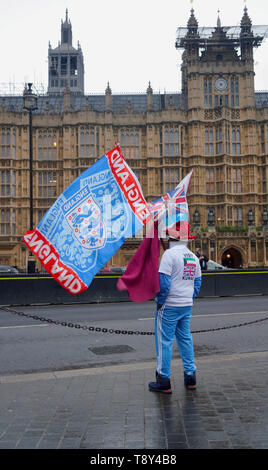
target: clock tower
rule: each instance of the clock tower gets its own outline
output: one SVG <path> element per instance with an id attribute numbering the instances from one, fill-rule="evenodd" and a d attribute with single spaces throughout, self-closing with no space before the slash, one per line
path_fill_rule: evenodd
<path id="1" fill-rule="evenodd" d="M 184 107 L 186 119 L 185 126 L 185 163 L 187 170 L 194 169 L 188 196 L 191 221 L 198 220 L 200 231 L 197 241 L 210 258 L 222 264 L 226 252 L 232 248 L 236 260 L 232 265 L 236 267 L 247 264 L 250 257 L 254 266 L 254 256 L 250 254 L 251 239 L 253 231 L 250 220 L 251 214 L 254 214 L 255 226 L 262 226 L 264 214 L 267 210 L 268 199 L 266 182 L 267 172 L 267 160 L 260 146 L 260 134 L 265 141 L 266 124 L 256 105 L 256 95 L 254 85 L 254 70 L 253 49 L 260 46 L 267 33 L 267 27 L 253 26 L 245 6 L 239 26 L 223 26 L 218 12 L 216 27 L 199 27 L 193 8 L 186 26 L 177 29 L 176 49 L 183 49 L 181 70 L 182 88 L 182 97 L 181 102 Z M 263 244 L 262 240 L 258 249 L 261 254 Z"/>
<path id="2" fill-rule="evenodd" d="M 199 108 L 210 109 L 221 106 L 236 108 L 255 106 L 253 48 L 260 45 L 263 37 L 254 35 L 251 21 L 245 8 L 240 27 L 222 27 L 219 15 L 218 15 L 216 28 L 206 27 L 199 28 L 193 8 L 186 28 L 178 28 L 178 34 L 175 48 L 183 48 L 182 65 L 182 87 L 183 101 L 187 110 L 191 110 Z"/>

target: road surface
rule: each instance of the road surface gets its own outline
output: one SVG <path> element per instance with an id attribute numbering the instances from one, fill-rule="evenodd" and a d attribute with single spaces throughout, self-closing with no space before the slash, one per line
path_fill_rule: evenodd
<path id="1" fill-rule="evenodd" d="M 1 354 L 0 375 L 95 367 L 106 365 L 150 361 L 155 358 L 154 335 L 128 335 L 93 332 L 51 324 L 19 316 L 0 310 L 0 348 Z M 196 356 L 219 355 L 237 353 L 267 351 L 268 320 L 225 330 L 195 333 L 195 331 L 219 328 L 247 323 L 268 317 L 268 296 L 250 296 L 240 297 L 197 299 L 193 306 L 192 329 Z M 120 303 L 17 307 L 12 309 L 56 320 L 104 328 L 147 332 L 154 331 L 154 302 L 136 303 L 122 302 Z M 174 341 L 174 358 L 179 356 Z"/>

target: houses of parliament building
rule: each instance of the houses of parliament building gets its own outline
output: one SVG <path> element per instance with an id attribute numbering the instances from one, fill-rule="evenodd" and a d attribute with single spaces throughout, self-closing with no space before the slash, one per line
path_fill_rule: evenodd
<path id="1" fill-rule="evenodd" d="M 267 34 L 265 27 L 254 26 L 245 7 L 238 27 L 223 27 L 219 16 L 215 27 L 199 27 L 193 8 L 186 27 L 178 27 L 175 47 L 182 50 L 181 75 L 181 91 L 170 94 L 154 93 L 150 82 L 144 94 L 113 94 L 109 84 L 102 95 L 85 95 L 84 90 L 84 66 L 81 46 L 73 47 L 71 23 L 66 10 L 66 18 L 61 23 L 61 39 L 55 49 L 49 43 L 48 58 L 48 88 L 46 94 L 38 96 L 38 109 L 33 112 L 32 125 L 33 226 L 35 227 L 56 199 L 71 182 L 118 142 L 128 163 L 139 179 L 145 197 L 148 202 L 175 188 L 179 181 L 193 169 L 193 174 L 187 196 L 189 206 L 191 230 L 197 237 L 189 245 L 194 252 L 200 247 L 211 260 L 235 268 L 268 267 L 268 92 L 256 92 L 254 86 L 254 48 L 259 47 Z M 30 227 L 30 201 L 29 114 L 23 106 L 23 89 L 22 95 L 0 95 L 0 174 L 1 182 L 0 205 L 0 264 L 15 265 L 21 269 L 26 269 L 29 253 L 21 238 Z M 139 246 L 140 240 L 129 238 L 109 262 L 114 265 L 126 265 Z"/>

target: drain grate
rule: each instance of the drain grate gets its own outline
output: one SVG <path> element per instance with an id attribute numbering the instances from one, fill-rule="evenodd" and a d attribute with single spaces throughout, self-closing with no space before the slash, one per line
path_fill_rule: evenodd
<path id="1" fill-rule="evenodd" d="M 135 349 L 127 345 L 116 345 L 112 346 L 105 346 L 101 347 L 87 348 L 96 355 L 103 355 L 118 354 L 122 353 L 131 352 L 135 351 Z"/>

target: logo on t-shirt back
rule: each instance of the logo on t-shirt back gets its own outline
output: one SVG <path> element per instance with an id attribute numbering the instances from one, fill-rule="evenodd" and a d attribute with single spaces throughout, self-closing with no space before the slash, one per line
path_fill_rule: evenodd
<path id="1" fill-rule="evenodd" d="M 184 269 L 182 279 L 187 280 L 194 280 L 196 273 L 196 263 L 194 258 L 188 256 L 184 256 Z"/>

